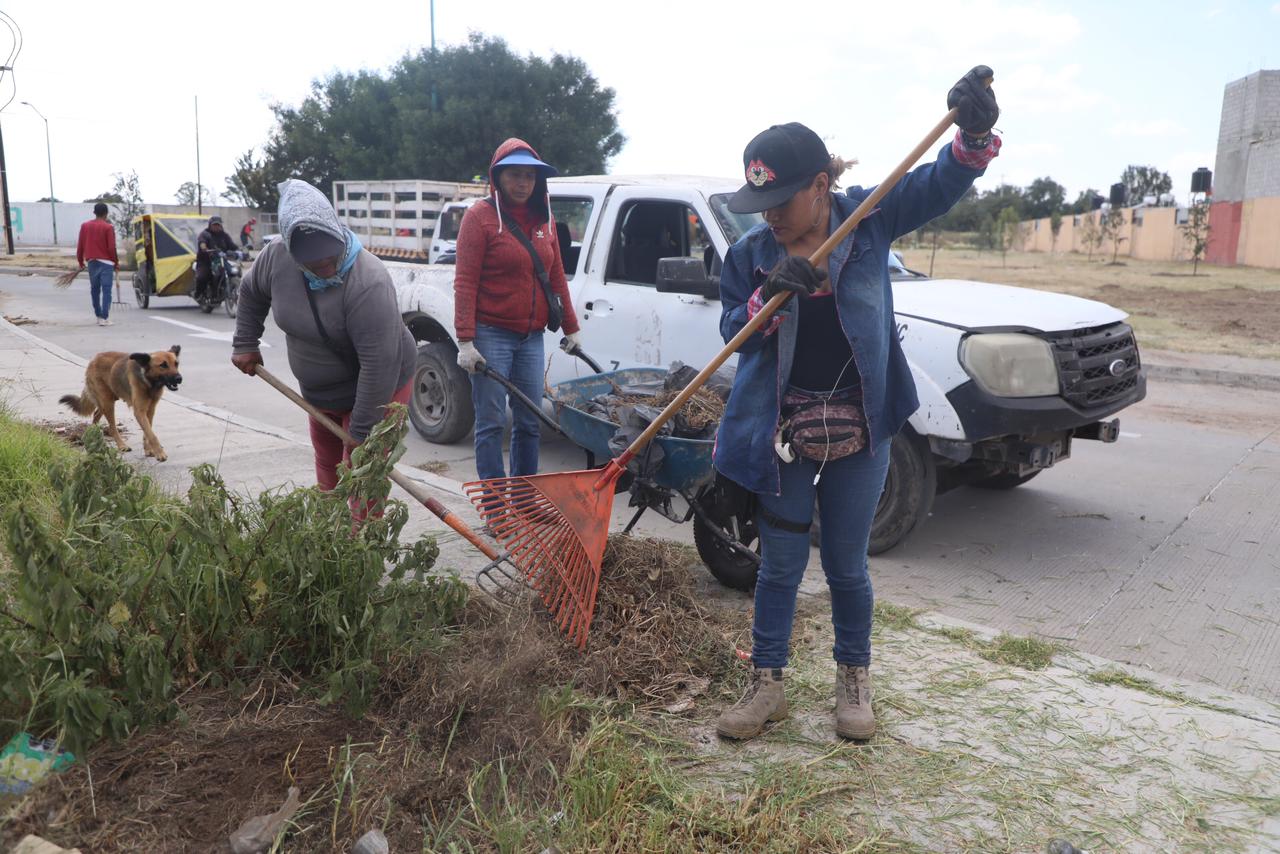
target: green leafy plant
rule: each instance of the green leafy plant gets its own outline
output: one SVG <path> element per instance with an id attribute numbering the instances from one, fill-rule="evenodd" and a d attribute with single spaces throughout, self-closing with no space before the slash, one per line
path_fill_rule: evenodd
<path id="1" fill-rule="evenodd" d="M 430 537 L 404 546 L 398 540 L 409 513 L 403 503 L 388 500 L 388 471 L 402 451 L 405 416 L 400 406 L 358 448 L 333 493 L 303 488 L 249 499 L 231 493 L 211 465 L 198 466 L 185 500 L 163 496 L 109 447 L 97 427 L 85 433 L 86 454 L 75 462 L 54 464 L 49 477 L 58 498 L 56 514 L 21 500 L 5 517 L 5 539 L 15 568 L 11 598 L 0 615 L 0 741 L 19 728 L 61 737 L 76 753 L 103 737 L 123 738 L 136 728 L 172 717 L 177 693 L 198 682 L 227 683 L 269 668 L 319 682 L 325 701 L 341 702 L 355 715 L 367 706 L 382 668 L 399 656 L 437 643 L 465 602 L 466 588 L 456 577 L 429 574 L 439 551 Z M 353 524 L 351 506 L 375 510 L 364 522 Z"/>

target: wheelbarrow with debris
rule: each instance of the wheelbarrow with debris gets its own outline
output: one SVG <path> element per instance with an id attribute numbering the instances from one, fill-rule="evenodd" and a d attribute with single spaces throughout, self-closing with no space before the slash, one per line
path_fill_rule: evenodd
<path id="1" fill-rule="evenodd" d="M 676 417 L 628 467 L 628 472 L 615 484 L 616 492 L 629 491 L 629 507 L 636 509 L 623 532 L 630 533 L 647 510 L 679 524 L 693 522 L 695 544 L 700 557 L 716 579 L 732 589 L 749 590 L 754 586 L 760 561 L 758 534 L 749 495 L 732 483 L 716 476 L 712 459 L 715 434 L 733 378 L 720 373 L 690 399 Z M 506 387 L 511 397 L 534 412 L 548 427 L 585 451 L 587 468 L 596 468 L 622 451 L 696 374 L 696 370 L 676 362 L 669 370 L 649 367 L 604 371 L 581 350 L 573 352 L 598 372 L 552 385 L 549 395 L 554 418 L 498 373 L 486 370 L 485 374 Z"/>

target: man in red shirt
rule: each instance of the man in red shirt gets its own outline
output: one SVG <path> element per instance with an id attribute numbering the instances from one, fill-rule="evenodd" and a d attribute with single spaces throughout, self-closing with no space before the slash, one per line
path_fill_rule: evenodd
<path id="1" fill-rule="evenodd" d="M 94 207 L 95 219 L 82 223 L 78 237 L 76 258 L 80 270 L 88 268 L 92 302 L 99 327 L 113 325 L 109 317 L 114 273 L 117 263 L 116 239 L 114 227 L 108 220 L 108 206 L 100 201 Z"/>

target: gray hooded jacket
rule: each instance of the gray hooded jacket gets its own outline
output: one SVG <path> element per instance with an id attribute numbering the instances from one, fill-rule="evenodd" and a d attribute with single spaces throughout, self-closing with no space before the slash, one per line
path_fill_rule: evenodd
<path id="1" fill-rule="evenodd" d="M 308 282 L 287 249 L 293 233 L 300 225 L 319 230 L 345 241 L 348 234 L 327 199 L 319 190 L 303 181 L 291 179 L 280 184 L 279 222 L 282 239 L 272 243 L 258 256 L 240 286 L 233 354 L 258 351 L 268 311 L 286 336 L 289 364 L 305 399 L 323 409 L 351 413 L 349 432 L 361 441 L 384 415 L 382 408 L 411 377 L 416 359 L 416 343 L 402 320 L 390 275 L 381 261 L 362 249 L 355 249 L 356 256 L 341 285 L 312 292 L 321 322 L 330 340 L 341 352 L 329 348 L 319 330 L 307 298 Z"/>

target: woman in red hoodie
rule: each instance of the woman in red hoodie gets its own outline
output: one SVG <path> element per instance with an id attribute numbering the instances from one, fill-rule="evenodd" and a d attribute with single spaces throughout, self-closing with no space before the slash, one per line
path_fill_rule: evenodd
<path id="1" fill-rule="evenodd" d="M 543 332 L 563 327 L 566 351 L 578 347 L 578 323 L 572 307 L 549 200 L 546 179 L 558 173 L 540 159 L 530 145 L 513 137 L 499 146 L 492 159 L 489 172 L 493 195 L 469 208 L 463 218 L 458 233 L 455 283 L 455 328 L 459 345 L 458 364 L 471 373 L 477 474 L 482 480 L 504 477 L 502 438 L 508 404 L 506 388 L 478 372 L 486 365 L 511 381 L 531 400 L 542 401 L 544 384 Z M 539 421 L 524 406 L 514 406 L 510 458 L 510 476 L 534 475 L 538 471 Z"/>

